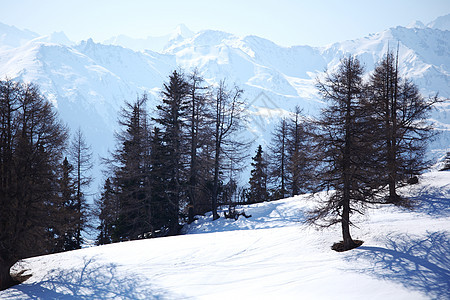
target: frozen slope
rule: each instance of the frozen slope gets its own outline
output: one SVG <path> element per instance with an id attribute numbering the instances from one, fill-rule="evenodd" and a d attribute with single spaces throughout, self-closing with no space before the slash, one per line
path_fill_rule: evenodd
<path id="1" fill-rule="evenodd" d="M 241 217 L 237 222 L 221 218 L 213 222 L 210 215 L 203 217 L 185 228 L 186 235 L 128 242 L 27 259 L 16 266 L 15 270 L 27 269 L 26 274 L 33 274 L 25 283 L 0 292 L 0 298 L 5 299 L 185 299 L 406 299 L 448 299 L 450 295 L 450 263 L 448 257 L 450 230 L 450 172 L 432 172 L 424 175 L 419 184 L 405 188 L 402 193 L 420 201 L 415 210 L 411 212 L 391 206 L 369 210 L 365 216 L 353 219 L 358 227 L 352 229 L 353 237 L 364 240 L 363 246 L 341 254 L 330 250 L 330 245 L 340 238 L 339 225 L 320 232 L 303 224 L 305 213 L 317 200 L 302 196 L 271 202 L 256 204 L 245 208 L 246 213 L 253 216 L 247 219 Z"/>

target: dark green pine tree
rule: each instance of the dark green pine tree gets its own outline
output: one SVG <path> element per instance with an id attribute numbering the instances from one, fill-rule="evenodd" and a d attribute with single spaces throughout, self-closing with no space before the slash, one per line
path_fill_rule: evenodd
<path id="1" fill-rule="evenodd" d="M 59 182 L 60 186 L 61 199 L 59 207 L 59 214 L 64 216 L 65 220 L 64 228 L 60 226 L 53 229 L 55 234 L 56 232 L 55 242 L 56 240 L 54 252 L 58 252 L 79 249 L 77 238 L 77 221 L 80 217 L 77 208 L 74 181 L 72 177 L 73 167 L 68 161 L 66 156 L 61 166 L 61 177 Z"/>
<path id="2" fill-rule="evenodd" d="M 251 171 L 251 176 L 249 182 L 250 187 L 248 193 L 248 203 L 254 203 L 263 202 L 268 200 L 267 183 L 267 164 L 264 158 L 263 153 L 262 146 L 259 144 L 256 155 L 252 158 L 253 162 L 251 164 L 253 168 Z"/>
<path id="3" fill-rule="evenodd" d="M 115 193 L 113 184 L 111 182 L 110 178 L 107 178 L 104 185 L 103 190 L 101 194 L 101 198 L 96 201 L 97 213 L 100 223 L 98 227 L 99 233 L 96 240 L 96 245 L 102 245 L 112 243 L 120 240 L 114 236 L 115 231 L 114 227 L 117 221 L 118 215 L 117 198 Z"/>
<path id="4" fill-rule="evenodd" d="M 148 143 L 149 139 L 148 135 L 149 133 L 146 110 L 146 97 L 145 95 L 132 104 L 127 103 L 127 107 L 123 110 L 120 123 L 125 129 L 116 136 L 119 143 L 118 149 L 113 156 L 114 172 L 119 213 L 116 224 L 114 226 L 114 233 L 115 239 L 122 240 L 136 239 L 140 236 L 152 230 L 150 220 L 150 187 L 148 178 L 149 148 Z"/>
<path id="5" fill-rule="evenodd" d="M 182 74 L 175 71 L 169 76 L 169 82 L 164 84 L 162 95 L 162 103 L 157 106 L 159 116 L 155 120 L 160 126 L 163 135 L 165 158 L 165 172 L 164 177 L 167 178 L 167 187 L 166 191 L 169 210 L 167 213 L 168 221 L 168 230 L 170 235 L 178 234 L 180 228 L 179 223 L 179 218 L 180 208 L 187 203 L 187 196 L 183 188 L 186 181 L 185 174 L 186 148 L 183 137 L 183 130 L 186 124 L 187 104 L 187 96 L 189 92 L 189 86 Z"/>
<path id="6" fill-rule="evenodd" d="M 151 189 L 151 211 L 152 213 L 151 218 L 153 233 L 152 231 L 152 236 L 156 236 L 156 231 L 166 232 L 169 228 L 171 213 L 170 215 L 171 208 L 170 199 L 168 193 L 166 192 L 169 188 L 168 184 L 169 182 L 167 166 L 168 159 L 166 149 L 164 145 L 163 134 L 158 127 L 154 127 L 151 137 L 150 170 L 149 178 Z"/>

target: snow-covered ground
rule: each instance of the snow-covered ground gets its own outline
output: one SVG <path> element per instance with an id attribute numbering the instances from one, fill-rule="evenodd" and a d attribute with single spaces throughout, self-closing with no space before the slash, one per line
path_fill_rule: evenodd
<path id="1" fill-rule="evenodd" d="M 25 283 L 0 292 L 0 299 L 255 299 L 450 299 L 450 241 L 450 172 L 431 172 L 423 175 L 420 184 L 403 188 L 402 193 L 418 200 L 420 204 L 412 211 L 390 206 L 369 210 L 365 216 L 354 219 L 358 228 L 352 228 L 353 237 L 365 241 L 362 247 L 343 253 L 331 251 L 330 246 L 341 238 L 339 226 L 320 231 L 303 223 L 306 211 L 318 200 L 302 196 L 245 207 L 245 212 L 253 216 L 247 219 L 241 216 L 238 221 L 221 218 L 213 222 L 209 214 L 184 228 L 186 234 L 181 236 L 126 242 L 27 259 L 15 266 L 15 270 L 27 270 L 24 274 L 33 274 Z"/>

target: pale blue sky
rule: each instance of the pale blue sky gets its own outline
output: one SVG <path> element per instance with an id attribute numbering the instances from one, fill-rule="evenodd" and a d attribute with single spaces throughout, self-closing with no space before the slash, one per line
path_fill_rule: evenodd
<path id="1" fill-rule="evenodd" d="M 136 0 L 80 0 L 76 1 L 62 0 L 0 0 L 0 22 L 23 29 L 28 29 L 41 34 L 47 34 L 57 31 L 64 31 L 70 39 L 77 41 L 91 37 L 96 41 L 102 41 L 117 34 L 125 34 L 132 37 L 158 36 L 168 33 L 181 22 L 194 31 L 209 29 L 221 30 L 243 36 L 252 34 L 269 39 L 283 46 L 298 45 L 322 46 L 331 43 L 360 37 L 399 25 L 405 26 L 416 20 L 428 23 L 437 17 L 450 13 L 450 0 L 375 0 L 369 1 L 359 0 L 312 0 L 308 1 L 282 0 L 271 1 L 265 0 L 252 1 L 236 0 L 215 1 L 211 0 L 172 0 L 168 1 Z"/>

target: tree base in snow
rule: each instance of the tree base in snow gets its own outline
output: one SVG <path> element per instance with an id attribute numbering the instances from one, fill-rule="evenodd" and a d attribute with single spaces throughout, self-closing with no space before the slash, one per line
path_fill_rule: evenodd
<path id="1" fill-rule="evenodd" d="M 399 196 L 400 195 L 396 195 L 392 196 L 387 196 L 386 199 L 386 203 L 391 204 L 393 204 L 397 206 L 402 207 L 409 209 L 412 209 L 414 205 L 413 204 L 411 200 L 407 198 Z"/>
<path id="2" fill-rule="evenodd" d="M 17 283 L 14 284 L 19 284 L 24 282 L 31 277 L 32 277 L 32 273 L 31 275 L 30 270 L 21 270 L 20 272 L 16 273 L 12 273 L 11 275 L 12 279 Z"/>
<path id="3" fill-rule="evenodd" d="M 331 249 L 338 252 L 342 252 L 350 250 L 358 247 L 361 246 L 364 242 L 360 240 L 354 240 L 354 244 L 353 246 L 348 248 L 344 247 L 344 245 L 343 241 L 337 242 L 339 243 L 334 243 Z"/>

